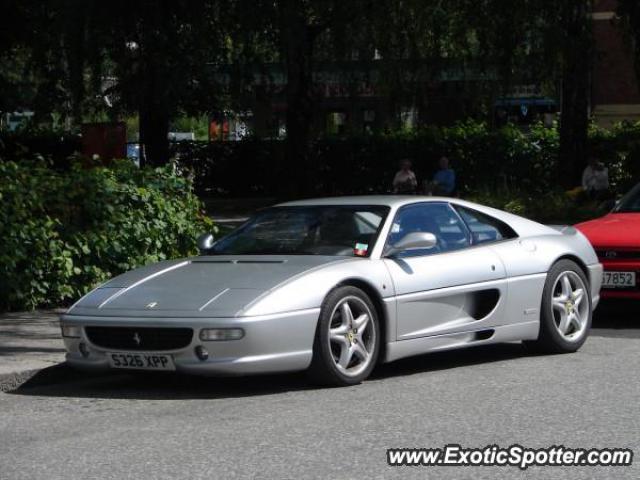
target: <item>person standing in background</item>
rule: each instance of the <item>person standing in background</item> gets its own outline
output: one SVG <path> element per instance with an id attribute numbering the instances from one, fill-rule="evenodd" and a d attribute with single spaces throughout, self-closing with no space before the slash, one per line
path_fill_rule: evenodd
<path id="1" fill-rule="evenodd" d="M 415 193 L 417 185 L 417 180 L 415 174 L 411 169 L 413 163 L 408 159 L 403 159 L 400 163 L 400 169 L 396 174 L 393 181 L 393 192 L 399 194 L 411 194 Z"/>
<path id="2" fill-rule="evenodd" d="M 443 155 L 440 158 L 438 162 L 439 168 L 435 174 L 432 181 L 425 185 L 425 193 L 432 195 L 450 196 L 454 193 L 456 184 L 455 185 L 456 179 L 455 171 L 450 166 L 449 158 Z"/>
<path id="3" fill-rule="evenodd" d="M 594 157 L 590 157 L 587 166 L 583 172 L 582 179 L 582 187 L 590 199 L 602 199 L 608 194 L 609 186 L 608 169 Z"/>

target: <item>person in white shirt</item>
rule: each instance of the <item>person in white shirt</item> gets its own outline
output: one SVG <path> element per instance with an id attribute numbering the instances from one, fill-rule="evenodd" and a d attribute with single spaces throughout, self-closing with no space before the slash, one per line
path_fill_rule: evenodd
<path id="1" fill-rule="evenodd" d="M 609 186 L 608 169 L 594 157 L 590 157 L 589 162 L 582 175 L 582 187 L 587 194 L 592 198 L 601 198 L 608 192 Z"/>
<path id="2" fill-rule="evenodd" d="M 400 164 L 400 169 L 396 174 L 393 181 L 393 192 L 400 194 L 410 194 L 415 193 L 417 185 L 417 180 L 414 172 L 411 170 L 412 164 L 409 159 L 403 159 Z"/>

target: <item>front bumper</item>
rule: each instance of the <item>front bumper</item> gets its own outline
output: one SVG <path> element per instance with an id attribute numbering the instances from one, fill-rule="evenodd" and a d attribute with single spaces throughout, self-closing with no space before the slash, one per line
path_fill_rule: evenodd
<path id="1" fill-rule="evenodd" d="M 601 291 L 603 272 L 604 269 L 601 263 L 590 265 L 588 267 L 590 287 L 591 287 L 592 305 L 593 310 L 598 306 L 601 296 Z"/>
<path id="2" fill-rule="evenodd" d="M 311 364 L 313 343 L 320 308 L 263 316 L 231 318 L 147 318 L 84 316 L 68 314 L 61 317 L 61 324 L 78 326 L 147 327 L 188 327 L 195 331 L 189 346 L 175 350 L 149 351 L 132 351 L 99 347 L 91 342 L 83 327 L 80 338 L 64 338 L 67 363 L 74 367 L 90 370 L 107 370 L 111 368 L 106 353 L 115 352 L 168 354 L 172 356 L 177 372 L 202 375 L 237 375 L 296 371 L 306 369 Z M 202 341 L 199 337 L 200 330 L 205 328 L 242 328 L 245 333 L 240 340 Z M 204 346 L 210 354 L 208 359 L 202 360 L 194 353 L 197 346 Z M 90 353 L 84 357 L 79 348 L 80 343 L 84 343 Z"/>

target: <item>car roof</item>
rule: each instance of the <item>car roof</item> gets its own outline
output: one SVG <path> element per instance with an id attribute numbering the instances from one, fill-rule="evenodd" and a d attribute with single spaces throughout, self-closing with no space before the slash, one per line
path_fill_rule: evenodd
<path id="1" fill-rule="evenodd" d="M 275 206 L 311 206 L 334 205 L 377 205 L 393 207 L 399 207 L 408 204 L 419 202 L 446 202 L 458 200 L 445 197 L 419 196 L 415 195 L 364 195 L 362 196 L 349 196 L 333 197 L 317 198 L 293 201 L 278 204 Z"/>

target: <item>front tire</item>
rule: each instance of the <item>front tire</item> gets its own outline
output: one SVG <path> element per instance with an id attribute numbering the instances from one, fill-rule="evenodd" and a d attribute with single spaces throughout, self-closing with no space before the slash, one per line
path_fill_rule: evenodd
<path id="1" fill-rule="evenodd" d="M 376 364 L 380 348 L 380 330 L 377 312 L 370 298 L 361 289 L 351 286 L 343 286 L 335 289 L 328 294 L 322 305 L 315 336 L 312 361 L 309 371 L 311 378 L 318 383 L 335 386 L 348 386 L 360 383 L 368 377 Z"/>
<path id="2" fill-rule="evenodd" d="M 592 319 L 592 300 L 588 281 L 582 269 L 574 262 L 570 260 L 561 260 L 554 264 L 548 273 L 542 295 L 540 319 L 540 331 L 538 340 L 525 343 L 535 350 L 551 353 L 569 353 L 577 351 L 585 342 L 590 330 Z"/>

